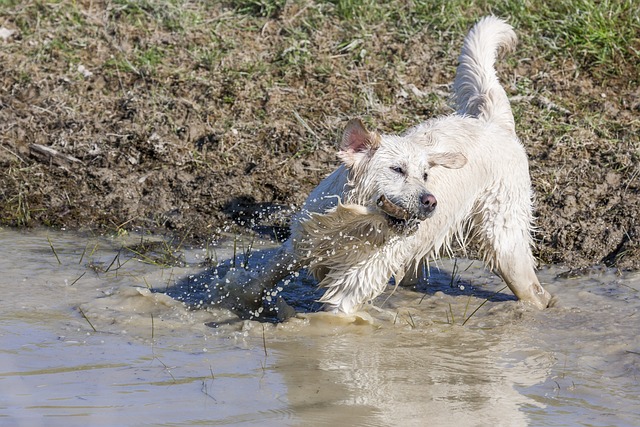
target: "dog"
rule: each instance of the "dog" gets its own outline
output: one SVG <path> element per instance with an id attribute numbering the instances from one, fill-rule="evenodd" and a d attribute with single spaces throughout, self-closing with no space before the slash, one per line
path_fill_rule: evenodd
<path id="1" fill-rule="evenodd" d="M 313 190 L 300 211 L 292 220 L 291 235 L 267 265 L 251 277 L 235 277 L 222 293 L 238 309 L 247 309 L 254 315 L 259 315 L 262 300 L 279 281 L 302 268 L 306 268 L 326 291 L 320 300 L 325 310 L 341 313 L 352 314 L 382 293 L 393 276 L 398 284 L 406 274 L 416 275 L 421 261 L 435 258 L 450 248 L 454 238 L 464 247 L 471 239 L 477 243 L 486 265 L 500 276 L 519 300 L 539 308 L 547 307 L 552 297 L 538 282 L 532 250 L 532 192 L 526 153 L 516 134 L 513 114 L 505 91 L 498 81 L 494 65 L 500 49 L 513 50 L 517 41 L 513 28 L 501 19 L 489 15 L 479 21 L 465 38 L 453 86 L 453 102 L 457 111 L 453 115 L 431 119 L 407 130 L 403 135 L 384 135 L 369 131 L 359 119 L 350 120 L 344 130 L 338 155 L 343 164 Z"/>

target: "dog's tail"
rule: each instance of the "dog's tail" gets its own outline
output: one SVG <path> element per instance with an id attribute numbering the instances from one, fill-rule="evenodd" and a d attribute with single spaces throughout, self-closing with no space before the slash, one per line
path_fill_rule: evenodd
<path id="1" fill-rule="evenodd" d="M 487 16 L 482 19 L 473 27 L 465 38 L 453 87 L 453 98 L 458 114 L 475 117 L 481 120 L 498 124 L 512 130 L 514 129 L 514 119 L 506 93 L 498 80 L 494 66 L 499 48 L 510 50 L 517 44 L 517 37 L 512 27 L 503 20 L 493 16 Z"/>

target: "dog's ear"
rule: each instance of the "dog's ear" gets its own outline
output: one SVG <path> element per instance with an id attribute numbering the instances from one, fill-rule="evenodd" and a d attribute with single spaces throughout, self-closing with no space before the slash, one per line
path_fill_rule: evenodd
<path id="1" fill-rule="evenodd" d="M 447 152 L 443 153 L 432 153 L 429 157 L 429 166 L 432 167 L 436 166 L 440 166 L 451 169 L 458 169 L 462 167 L 467 163 L 467 159 L 462 153 L 452 152 Z"/>
<path id="2" fill-rule="evenodd" d="M 380 137 L 377 133 L 368 131 L 360 119 L 352 119 L 347 124 L 343 132 L 340 150 L 338 154 L 339 158 L 344 162 L 347 167 L 353 166 L 362 156 L 375 150 L 380 146 Z"/>

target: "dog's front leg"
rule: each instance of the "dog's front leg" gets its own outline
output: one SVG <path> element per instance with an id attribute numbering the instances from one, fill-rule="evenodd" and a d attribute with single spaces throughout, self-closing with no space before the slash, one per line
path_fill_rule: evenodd
<path id="1" fill-rule="evenodd" d="M 401 281 L 411 257 L 412 245 L 402 238 L 396 238 L 384 246 L 367 251 L 363 250 L 358 254 L 360 259 L 347 263 L 342 259 L 326 260 L 326 273 L 318 286 L 326 288 L 325 293 L 318 302 L 324 303 L 323 310 L 339 313 L 352 314 L 359 310 L 363 304 L 372 301 L 385 290 L 392 276 Z"/>

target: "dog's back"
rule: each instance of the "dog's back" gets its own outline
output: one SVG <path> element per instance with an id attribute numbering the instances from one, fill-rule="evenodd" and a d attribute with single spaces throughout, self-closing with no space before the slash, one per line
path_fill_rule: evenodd
<path id="1" fill-rule="evenodd" d="M 498 80 L 494 66 L 498 52 L 500 48 L 512 50 L 517 42 L 517 37 L 511 26 L 504 21 L 494 16 L 487 16 L 477 23 L 465 38 L 453 87 L 453 98 L 457 111 L 460 115 L 469 116 L 499 125 L 513 132 L 514 126 L 514 121 L 511 109 L 505 92 Z"/>

